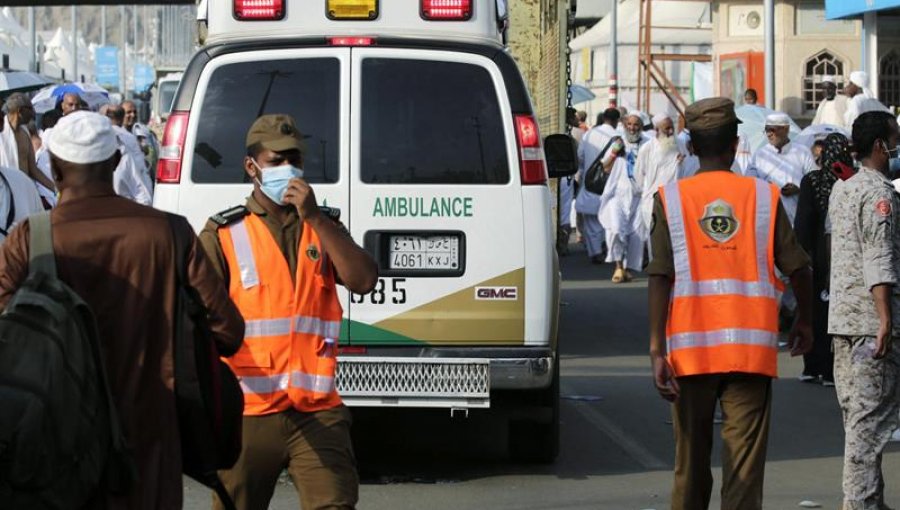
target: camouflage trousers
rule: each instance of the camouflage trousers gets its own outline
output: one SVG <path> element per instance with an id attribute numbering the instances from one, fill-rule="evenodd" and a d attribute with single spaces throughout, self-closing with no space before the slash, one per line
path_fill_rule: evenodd
<path id="1" fill-rule="evenodd" d="M 887 508 L 883 498 L 884 480 L 882 472 L 882 453 L 892 434 L 900 422 L 898 415 L 900 406 L 900 339 L 895 339 L 892 349 L 884 359 L 876 360 L 871 357 L 875 347 L 875 337 L 857 337 L 835 336 L 833 340 L 834 352 L 834 373 L 837 395 L 842 412 L 845 435 L 845 445 L 843 475 L 844 510 L 883 510 Z"/>

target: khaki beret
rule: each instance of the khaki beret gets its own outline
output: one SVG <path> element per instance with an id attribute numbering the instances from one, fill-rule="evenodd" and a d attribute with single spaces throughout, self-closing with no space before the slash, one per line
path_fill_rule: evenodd
<path id="1" fill-rule="evenodd" d="M 725 98 L 717 97 L 700 100 L 688 106 L 685 111 L 685 120 L 686 128 L 691 131 L 698 130 L 709 130 L 742 122 L 737 118 L 735 111 L 735 106 L 732 100 Z"/>
<path id="2" fill-rule="evenodd" d="M 278 152 L 293 150 L 305 151 L 305 145 L 302 135 L 297 128 L 294 120 L 291 116 L 284 114 L 270 114 L 259 117 L 252 125 L 247 133 L 246 144 L 248 148 L 259 143 L 263 148 Z"/>

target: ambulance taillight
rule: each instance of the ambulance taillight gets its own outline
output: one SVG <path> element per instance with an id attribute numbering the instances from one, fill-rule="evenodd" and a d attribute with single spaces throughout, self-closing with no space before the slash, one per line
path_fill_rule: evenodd
<path id="1" fill-rule="evenodd" d="M 542 145 L 537 123 L 533 115 L 522 115 L 514 115 L 515 126 L 519 156 L 522 185 L 541 185 L 547 182 L 547 173 Z"/>
<path id="2" fill-rule="evenodd" d="M 270 21 L 283 19 L 285 15 L 284 0 L 233 0 L 233 10 L 234 18 L 241 21 Z"/>
<path id="3" fill-rule="evenodd" d="M 189 111 L 172 111 L 167 121 L 159 153 L 157 168 L 157 183 L 179 183 L 181 174 L 183 149 L 185 143 L 189 118 Z"/>
<path id="4" fill-rule="evenodd" d="M 472 15 L 472 0 L 421 0 L 421 17 L 426 20 L 433 21 L 465 21 L 470 19 Z"/>

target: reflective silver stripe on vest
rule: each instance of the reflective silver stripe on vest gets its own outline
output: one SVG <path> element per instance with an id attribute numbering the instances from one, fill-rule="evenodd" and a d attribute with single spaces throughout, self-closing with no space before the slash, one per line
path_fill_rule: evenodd
<path id="1" fill-rule="evenodd" d="M 259 279 L 251 245 L 247 229 L 243 220 L 229 227 L 240 273 L 242 284 L 244 289 L 249 289 L 259 284 Z"/>
<path id="2" fill-rule="evenodd" d="M 291 386 L 296 388 L 318 393 L 329 393 L 334 390 L 334 378 L 329 376 L 309 374 L 294 370 L 291 374 Z"/>
<path id="3" fill-rule="evenodd" d="M 665 186 L 664 191 L 667 221 L 669 225 L 671 239 L 673 251 L 676 282 L 679 280 L 686 281 L 692 281 L 684 221 L 683 212 L 680 196 L 680 191 L 677 180 Z"/>
<path id="4" fill-rule="evenodd" d="M 710 296 L 734 294 L 749 297 L 762 297 L 776 299 L 780 299 L 780 293 L 774 285 L 769 282 L 750 282 L 733 279 L 721 279 L 717 280 L 688 281 L 676 280 L 674 290 L 674 297 Z"/>
<path id="5" fill-rule="evenodd" d="M 762 297 L 780 300 L 781 292 L 770 280 L 768 261 L 769 233 L 771 222 L 772 204 L 768 184 L 757 178 L 755 184 L 757 198 L 755 224 L 756 256 L 758 275 L 758 281 L 746 281 L 734 279 L 703 280 L 695 281 L 691 276 L 689 251 L 687 246 L 683 210 L 681 206 L 680 191 L 677 181 L 665 186 L 666 212 L 670 230 L 676 276 L 673 291 L 673 297 L 696 297 L 735 294 L 750 297 Z"/>
<path id="6" fill-rule="evenodd" d="M 758 278 L 760 282 L 769 282 L 768 252 L 769 246 L 769 232 L 771 224 L 772 212 L 771 194 L 768 183 L 760 179 L 756 179 L 756 249 L 758 272 Z"/>
<path id="7" fill-rule="evenodd" d="M 242 390 L 245 394 L 267 394 L 287 390 L 290 380 L 288 374 L 279 374 L 271 376 L 243 376 L 239 377 L 240 383 Z"/>
<path id="8" fill-rule="evenodd" d="M 294 331 L 298 333 L 305 333 L 330 338 L 336 338 L 340 336 L 341 321 L 326 321 L 315 317 L 297 316 Z"/>
<path id="9" fill-rule="evenodd" d="M 288 335 L 292 332 L 315 335 L 327 338 L 338 338 L 340 335 L 341 321 L 326 321 L 316 317 L 302 316 L 297 316 L 292 318 L 283 318 L 267 319 L 247 320 L 245 327 L 245 339 L 260 337 Z"/>
<path id="10" fill-rule="evenodd" d="M 721 345 L 750 345 L 766 347 L 777 349 L 778 333 L 763 330 L 751 329 L 723 329 L 705 332 L 690 332 L 674 334 L 667 339 L 669 352 L 681 349 L 700 347 L 713 347 Z"/>
<path id="11" fill-rule="evenodd" d="M 241 387 L 244 393 L 251 394 L 267 394 L 279 391 L 286 391 L 290 387 L 318 393 L 329 393 L 335 389 L 334 377 L 322 375 L 309 374 L 296 370 L 288 374 L 278 374 L 271 376 L 245 376 L 239 377 Z"/>

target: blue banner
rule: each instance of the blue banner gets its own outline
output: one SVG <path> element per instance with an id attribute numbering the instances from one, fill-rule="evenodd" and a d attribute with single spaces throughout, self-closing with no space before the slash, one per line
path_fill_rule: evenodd
<path id="1" fill-rule="evenodd" d="M 826 18 L 830 20 L 856 16 L 858 16 L 864 13 L 900 7 L 900 0 L 826 0 Z"/>
<path id="2" fill-rule="evenodd" d="M 118 48 L 114 46 L 100 46 L 95 49 L 94 60 L 95 58 L 95 74 L 97 83 L 102 86 L 119 87 L 119 69 Z"/>
<path id="3" fill-rule="evenodd" d="M 141 63 L 136 65 L 134 69 L 134 92 L 145 92 L 155 81 L 155 71 L 153 67 L 149 65 Z"/>

